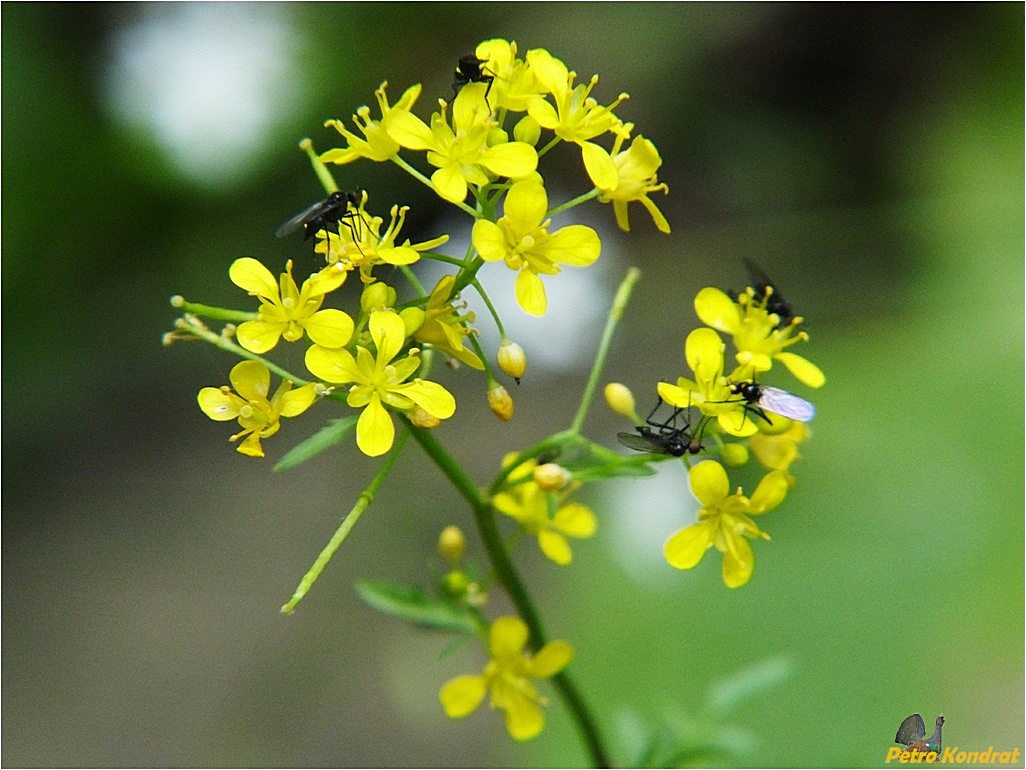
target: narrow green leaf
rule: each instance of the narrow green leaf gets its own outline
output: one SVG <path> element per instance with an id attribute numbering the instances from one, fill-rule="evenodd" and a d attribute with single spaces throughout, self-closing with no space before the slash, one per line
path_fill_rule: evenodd
<path id="1" fill-rule="evenodd" d="M 357 583 L 356 588 L 362 599 L 372 607 L 384 613 L 398 617 L 419 626 L 445 631 L 473 634 L 477 629 L 477 624 L 469 611 L 453 603 L 434 598 L 419 588 L 395 585 L 386 581 L 377 581 L 365 580 Z"/>
<path id="2" fill-rule="evenodd" d="M 358 418 L 358 414 L 348 417 L 330 420 L 324 427 L 286 453 L 274 467 L 274 471 L 282 471 L 295 467 L 317 455 L 321 452 L 344 441 L 355 429 Z"/>

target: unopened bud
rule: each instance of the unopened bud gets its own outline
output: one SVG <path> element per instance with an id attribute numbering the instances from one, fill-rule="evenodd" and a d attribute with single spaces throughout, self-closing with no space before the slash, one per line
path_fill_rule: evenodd
<path id="1" fill-rule="evenodd" d="M 526 115 L 515 124 L 513 131 L 515 140 L 536 146 L 541 136 L 541 127 L 536 120 Z"/>
<path id="2" fill-rule="evenodd" d="M 394 306 L 397 296 L 396 290 L 392 287 L 379 281 L 366 285 L 361 295 L 360 304 L 363 312 L 369 314 L 376 310 L 383 310 Z"/>
<path id="3" fill-rule="evenodd" d="M 606 385 L 604 389 L 604 394 L 608 405 L 614 412 L 635 421 L 635 401 L 632 393 L 629 388 L 621 383 L 613 382 Z"/>
<path id="4" fill-rule="evenodd" d="M 488 391 L 487 396 L 489 407 L 494 414 L 504 421 L 508 421 L 512 419 L 514 412 L 514 402 L 504 386 L 500 385 L 496 385 Z"/>
<path id="5" fill-rule="evenodd" d="M 422 408 L 418 406 L 413 406 L 407 413 L 411 423 L 417 427 L 421 428 L 430 429 L 436 428 L 440 423 L 440 419 L 428 413 Z"/>
<path id="6" fill-rule="evenodd" d="M 545 463 L 535 467 L 533 474 L 533 479 L 537 486 L 544 491 L 556 491 L 563 488 L 570 481 L 571 475 L 567 469 L 556 463 Z"/>
<path id="7" fill-rule="evenodd" d="M 749 458 L 749 452 L 746 446 L 737 442 L 733 443 L 728 443 L 723 446 L 721 450 L 721 458 L 724 464 L 731 467 L 740 467 L 746 464 Z"/>
<path id="8" fill-rule="evenodd" d="M 449 564 L 454 567 L 459 563 L 464 553 L 466 543 L 464 534 L 460 528 L 454 525 L 449 525 L 442 530 L 439 537 L 438 546 L 438 553 Z"/>
<path id="9" fill-rule="evenodd" d="M 526 355 L 522 347 L 518 344 L 508 340 L 504 340 L 498 349 L 497 354 L 498 363 L 503 372 L 514 378 L 518 385 L 526 369 Z"/>
<path id="10" fill-rule="evenodd" d="M 412 337 L 423 325 L 426 318 L 426 314 L 422 309 L 414 307 L 408 307 L 398 313 L 404 324 L 405 334 L 407 338 Z"/>

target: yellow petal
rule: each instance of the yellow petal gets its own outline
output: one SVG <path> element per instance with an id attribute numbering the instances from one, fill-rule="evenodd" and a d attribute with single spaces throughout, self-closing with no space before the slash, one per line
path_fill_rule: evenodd
<path id="1" fill-rule="evenodd" d="M 689 485 L 694 496 L 704 507 L 709 508 L 717 505 L 724 500 L 730 492 L 727 474 L 719 462 L 708 460 L 698 463 L 689 470 Z"/>
<path id="2" fill-rule="evenodd" d="M 515 616 L 501 616 L 492 623 L 490 630 L 489 646 L 492 658 L 499 659 L 507 659 L 520 655 L 526 644 L 528 637 L 528 630 L 526 624 L 519 618 Z"/>
<path id="3" fill-rule="evenodd" d="M 369 324 L 371 336 L 377 349 L 377 361 L 390 362 L 399 352 L 405 340 L 405 325 L 397 313 L 390 311 L 376 311 L 371 314 Z"/>
<path id="4" fill-rule="evenodd" d="M 748 541 L 741 535 L 731 539 L 733 547 L 724 553 L 722 571 L 724 583 L 730 588 L 736 588 L 745 585 L 750 579 L 754 569 L 754 553 Z"/>
<path id="5" fill-rule="evenodd" d="M 582 156 L 587 173 L 595 186 L 603 190 L 613 190 L 619 183 L 619 175 L 611 157 L 607 151 L 599 145 L 591 142 L 581 142 Z"/>
<path id="6" fill-rule="evenodd" d="M 586 266 L 591 264 L 599 257 L 601 249 L 601 242 L 596 232 L 591 228 L 585 225 L 569 225 L 557 231 L 537 249 L 535 253 L 540 253 L 554 262 L 574 266 Z"/>
<path id="7" fill-rule="evenodd" d="M 528 740 L 537 736 L 544 727 L 544 715 L 540 707 L 532 700 L 519 693 L 512 693 L 508 700 L 505 712 L 505 723 L 510 736 L 517 740 Z"/>
<path id="8" fill-rule="evenodd" d="M 230 373 L 229 378 L 235 391 L 243 398 L 247 400 L 255 400 L 266 399 L 269 392 L 270 380 L 270 372 L 263 363 L 256 361 L 243 361 L 233 367 Z"/>
<path id="9" fill-rule="evenodd" d="M 198 403 L 202 411 L 210 418 L 216 421 L 228 421 L 238 417 L 240 408 L 245 405 L 245 401 L 235 394 L 223 390 L 219 388 L 205 387 L 199 391 L 197 398 Z"/>
<path id="10" fill-rule="evenodd" d="M 799 355 L 787 352 L 781 352 L 775 356 L 796 378 L 809 387 L 820 388 L 825 382 L 825 375 L 818 367 Z"/>
<path id="11" fill-rule="evenodd" d="M 486 685 L 484 677 L 477 675 L 464 675 L 455 678 L 444 684 L 439 693 L 439 698 L 446 714 L 451 720 L 466 716 L 475 710 L 482 702 L 486 693 Z"/>
<path id="12" fill-rule="evenodd" d="M 283 331 L 287 328 L 285 324 L 275 323 L 269 323 L 261 320 L 245 321 L 237 327 L 236 337 L 242 347 L 254 353 L 261 354 L 273 349 L 279 340 Z"/>
<path id="13" fill-rule="evenodd" d="M 762 513 L 773 509 L 783 501 L 788 491 L 787 474 L 782 471 L 772 471 L 763 477 L 751 498 L 751 508 L 753 513 Z"/>
<path id="14" fill-rule="evenodd" d="M 467 195 L 467 182 L 457 165 L 450 165 L 433 172 L 431 179 L 433 187 L 442 199 L 457 203 L 463 202 Z"/>
<path id="15" fill-rule="evenodd" d="M 699 381 L 709 381 L 722 374 L 724 344 L 722 340 L 714 330 L 706 327 L 700 327 L 689 333 L 685 343 L 685 359 Z"/>
<path id="16" fill-rule="evenodd" d="M 538 678 L 548 678 L 559 672 L 572 661 L 574 654 L 572 646 L 563 640 L 555 640 L 545 645 L 536 653 L 528 667 L 530 676 Z"/>
<path id="17" fill-rule="evenodd" d="M 391 449 L 394 439 L 395 428 L 391 417 L 382 405 L 379 397 L 375 392 L 361 414 L 357 424 L 357 445 L 364 454 L 371 457 L 379 456 L 387 452 Z"/>
<path id="18" fill-rule="evenodd" d="M 283 395 L 281 401 L 281 408 L 280 415 L 286 417 L 294 417 L 304 412 L 316 401 L 317 395 L 317 385 L 312 383 L 301 387 L 291 390 Z"/>
<path id="19" fill-rule="evenodd" d="M 343 311 L 336 309 L 324 309 L 316 312 L 304 322 L 304 327 L 313 342 L 328 348 L 340 348 L 348 343 L 354 330 L 354 323 L 351 317 Z"/>
<path id="20" fill-rule="evenodd" d="M 440 419 L 448 419 L 455 413 L 456 403 L 451 393 L 440 384 L 430 381 L 418 379 L 406 385 L 395 389 L 411 400 L 429 414 Z"/>
<path id="21" fill-rule="evenodd" d="M 711 546 L 713 530 L 710 522 L 700 522 L 682 529 L 671 535 L 664 544 L 664 555 L 670 565 L 679 569 L 689 569 L 697 565 L 706 551 Z"/>
<path id="22" fill-rule="evenodd" d="M 275 299 L 279 298 L 278 283 L 272 273 L 256 259 L 249 257 L 244 257 L 234 261 L 229 270 L 229 275 L 232 282 L 252 295 L 264 298 Z"/>
<path id="23" fill-rule="evenodd" d="M 504 219 L 508 222 L 514 233 L 518 236 L 530 233 L 542 223 L 547 209 L 547 195 L 543 185 L 535 180 L 519 181 L 511 186 L 503 205 Z"/>
<path id="24" fill-rule="evenodd" d="M 434 138 L 430 128 L 421 119 L 406 111 L 391 111 L 386 124 L 388 135 L 402 146 L 414 150 L 425 150 L 434 147 Z"/>
<path id="25" fill-rule="evenodd" d="M 740 308 L 725 292 L 713 287 L 706 287 L 699 292 L 694 301 L 695 310 L 702 322 L 716 329 L 732 334 L 740 330 Z"/>
<path id="26" fill-rule="evenodd" d="M 260 443 L 260 435 L 256 432 L 251 432 L 237 447 L 238 452 L 251 457 L 263 457 L 265 456 Z"/>
<path id="27" fill-rule="evenodd" d="M 377 249 L 377 255 L 383 262 L 394 265 L 408 265 L 417 262 L 420 258 L 419 252 L 415 249 L 409 246 L 401 246 L 397 247 L 384 247 Z"/>
<path id="28" fill-rule="evenodd" d="M 541 316 L 545 314 L 547 306 L 547 301 L 544 286 L 540 278 L 534 273 L 529 270 L 521 270 L 517 277 L 515 285 L 515 292 L 518 303 L 525 312 L 537 316 Z"/>
<path id="29" fill-rule="evenodd" d="M 538 159 L 537 152 L 533 146 L 522 142 L 509 142 L 491 147 L 483 153 L 479 160 L 480 165 L 497 175 L 512 178 L 520 178 L 528 176 L 536 170 Z"/>
<path id="30" fill-rule="evenodd" d="M 508 251 L 504 233 L 497 224 L 480 218 L 474 224 L 472 231 L 472 244 L 484 261 L 497 261 L 503 259 Z"/>
<path id="31" fill-rule="evenodd" d="M 305 354 L 305 364 L 308 370 L 318 378 L 326 382 L 341 384 L 355 381 L 361 378 L 361 374 L 356 362 L 349 350 L 323 347 L 319 345 L 312 345 Z"/>
<path id="32" fill-rule="evenodd" d="M 537 535 L 540 547 L 545 556 L 555 563 L 561 566 L 565 566 L 571 563 L 572 559 L 572 552 L 568 542 L 564 535 L 551 529 L 541 529 Z"/>
<path id="33" fill-rule="evenodd" d="M 552 526 L 557 530 L 569 536 L 581 538 L 593 537 L 596 530 L 596 517 L 589 507 L 581 503 L 573 502 L 564 505 L 557 510 L 553 518 Z"/>

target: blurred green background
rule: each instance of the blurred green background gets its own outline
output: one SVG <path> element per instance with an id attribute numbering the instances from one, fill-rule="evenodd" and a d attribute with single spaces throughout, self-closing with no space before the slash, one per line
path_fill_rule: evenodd
<path id="1" fill-rule="evenodd" d="M 644 271 L 603 378 L 628 382 L 646 403 L 657 380 L 682 374 L 683 337 L 697 324 L 691 301 L 699 287 L 744 285 L 743 256 L 758 260 L 805 318 L 813 340 L 800 351 L 824 368 L 829 382 L 813 396 L 782 372 L 774 383 L 812 397 L 820 408 L 792 496 L 763 522 L 774 541 L 759 544 L 752 584 L 732 592 L 720 583 L 718 555 L 682 574 L 664 563 L 660 544 L 689 517 L 680 467 L 651 479 L 590 487 L 601 530 L 562 570 L 523 548 L 522 563 L 554 636 L 570 639 L 579 652 L 571 670 L 610 738 L 618 763 L 636 762 L 636 726 L 674 718 L 699 735 L 710 685 L 762 660 L 786 661 L 792 676 L 737 708 L 721 728 L 743 752 L 694 758 L 696 763 L 766 766 L 879 766 L 904 716 L 946 714 L 945 744 L 967 749 L 1024 747 L 1023 668 L 1023 9 L 1021 4 L 233 4 L 2 5 L 3 345 L 3 764 L 7 766 L 573 766 L 587 760 L 559 702 L 553 702 L 546 732 L 528 745 L 514 745 L 488 709 L 456 724 L 442 716 L 436 689 L 452 675 L 478 670 L 482 654 L 468 647 L 440 660 L 446 639 L 409 629 L 361 604 L 351 586 L 363 576 L 426 583 L 439 571 L 433 543 L 443 524 L 469 524 L 468 512 L 411 441 L 395 475 L 293 618 L 276 612 L 377 466 L 349 447 L 282 475 L 271 464 L 327 415 L 323 409 L 286 424 L 262 462 L 241 457 L 226 442 L 230 426 L 212 423 L 195 406 L 199 387 L 224 383 L 233 360 L 201 345 L 159 345 L 174 316 L 167 296 L 244 306 L 226 271 L 235 257 L 310 260 L 308 246 L 271 237 L 279 223 L 323 194 L 296 142 L 309 134 L 321 150 L 337 144 L 324 119 L 349 116 L 387 78 L 393 95 L 422 81 L 421 116 L 449 87 L 456 58 L 491 36 L 547 48 L 585 78 L 599 72 L 598 100 L 632 94 L 617 112 L 658 145 L 671 195 L 658 200 L 674 231 L 663 237 L 636 206 L 629 237 L 615 230 L 611 209 L 594 204 L 583 214 L 604 236 L 600 263 L 548 280 L 553 311 L 544 322 L 507 309 L 507 330 L 527 348 L 530 363 L 512 424 L 498 424 L 469 372 L 447 376 L 461 410 L 438 434 L 483 483 L 505 454 L 568 422 L 613 290 L 630 264 Z M 407 202 L 414 241 L 454 228 L 452 212 L 393 167 L 363 163 L 338 170 L 343 187 L 364 186 L 378 209 Z M 598 404 L 587 432 L 612 446 L 623 424 Z M 575 155 L 567 152 L 562 181 L 567 197 L 585 189 Z"/>

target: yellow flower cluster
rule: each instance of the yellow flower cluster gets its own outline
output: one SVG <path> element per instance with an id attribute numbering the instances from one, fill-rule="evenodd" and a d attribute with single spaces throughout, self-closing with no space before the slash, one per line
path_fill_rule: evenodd
<path id="1" fill-rule="evenodd" d="M 700 506 L 696 522 L 673 533 L 664 544 L 665 557 L 672 566 L 685 570 L 697 565 L 707 550 L 714 547 L 723 554 L 723 581 L 732 589 L 746 584 L 752 576 L 755 558 L 749 539 L 770 539 L 752 519 L 777 507 L 795 483 L 789 467 L 799 457 L 798 446 L 810 436 L 806 423 L 816 414 L 813 405 L 792 393 L 765 385 L 762 376 L 779 360 L 802 384 L 818 388 L 825 383 L 825 375 L 811 361 L 784 349 L 809 338 L 799 327 L 804 319 L 794 314 L 770 282 L 760 282 L 733 297 L 717 288 L 703 288 L 695 298 L 696 313 L 708 326 L 695 329 L 687 337 L 683 354 L 693 376 L 656 384 L 660 400 L 674 409 L 670 420 L 661 423 L 650 418 L 622 443 L 678 456 L 704 451 L 719 454 L 719 461 L 704 459 L 689 468 L 689 485 Z M 740 467 L 748 463 L 749 450 L 767 470 L 749 497 L 738 487 L 733 492 L 725 466 Z M 620 385 L 607 386 L 607 398 L 615 412 L 633 415 L 633 400 L 627 401 Z M 729 334 L 735 350 L 734 365 L 729 371 L 725 359 L 726 345 L 718 332 Z"/>
<path id="2" fill-rule="evenodd" d="M 357 108 L 351 131 L 340 119 L 326 122 L 343 137 L 345 145 L 316 155 L 308 141 L 304 145 L 330 195 L 281 226 L 279 236 L 303 228 L 323 266 L 299 284 L 290 260 L 279 277 L 253 257 L 238 258 L 229 270 L 230 280 L 259 301 L 257 312 L 244 314 L 234 333 L 239 345 L 252 356 L 246 373 L 268 379 L 274 366 L 261 359 L 283 341 L 305 345 L 305 366 L 321 387 L 300 392 L 327 395 L 360 411 L 355 430 L 357 447 L 370 457 L 388 453 L 395 441 L 394 413 L 402 414 L 416 427 L 431 428 L 455 414 L 455 400 L 446 387 L 426 378 L 433 354 L 485 373 L 485 389 L 491 410 L 504 421 L 513 418 L 514 402 L 484 356 L 461 292 L 470 286 L 482 296 L 503 341 L 497 353 L 498 369 L 519 382 L 527 366 L 524 350 L 508 339 L 478 272 L 488 263 L 502 263 L 516 272 L 515 295 L 524 312 L 544 316 L 548 303 L 542 276 L 556 276 L 563 267 L 592 265 L 602 251 L 599 235 L 581 223 L 554 227 L 552 217 L 592 198 L 612 203 L 619 226 L 628 231 L 627 203 L 640 201 L 663 233 L 670 227 L 649 196 L 668 189 L 656 179 L 661 160 L 654 146 L 615 114 L 626 93 L 603 106 L 591 95 L 599 78 L 577 85 L 575 73 L 544 49 L 531 49 L 521 59 L 515 43 L 495 38 L 479 44 L 473 57 L 462 58 L 475 76 L 463 78 L 451 103 L 438 99 L 438 108 L 426 120 L 413 113 L 423 88 L 414 84 L 390 105 L 385 82 L 375 93 L 379 118 L 367 106 Z M 472 218 L 470 252 L 458 258 L 435 251 L 450 239 L 444 234 L 416 244 L 400 236 L 410 211 L 407 206 L 391 205 L 388 221 L 369 210 L 366 191 L 339 192 L 324 164 L 349 164 L 361 160 L 394 162 Z M 590 189 L 574 199 L 552 206 L 538 163 L 560 141 L 578 145 Z M 230 387 L 215 399 L 206 388 L 199 399 L 202 410 L 214 420 L 238 419 L 247 437 L 238 451 L 262 457 L 259 439 L 278 431 L 280 417 L 298 414 L 295 408 L 280 410 L 253 407 L 266 423 L 254 429 L 249 407 L 226 406 Z M 363 287 L 358 311 L 329 306 L 340 294 L 351 272 L 358 275 Z M 428 258 L 450 270 L 428 291 L 409 266 Z M 234 398 L 252 402 L 252 387 L 235 382 L 241 378 L 233 372 Z M 405 278 L 404 297 L 393 282 Z M 553 537 L 539 535 L 553 553 Z M 302 378 L 286 375 L 287 388 Z"/>

